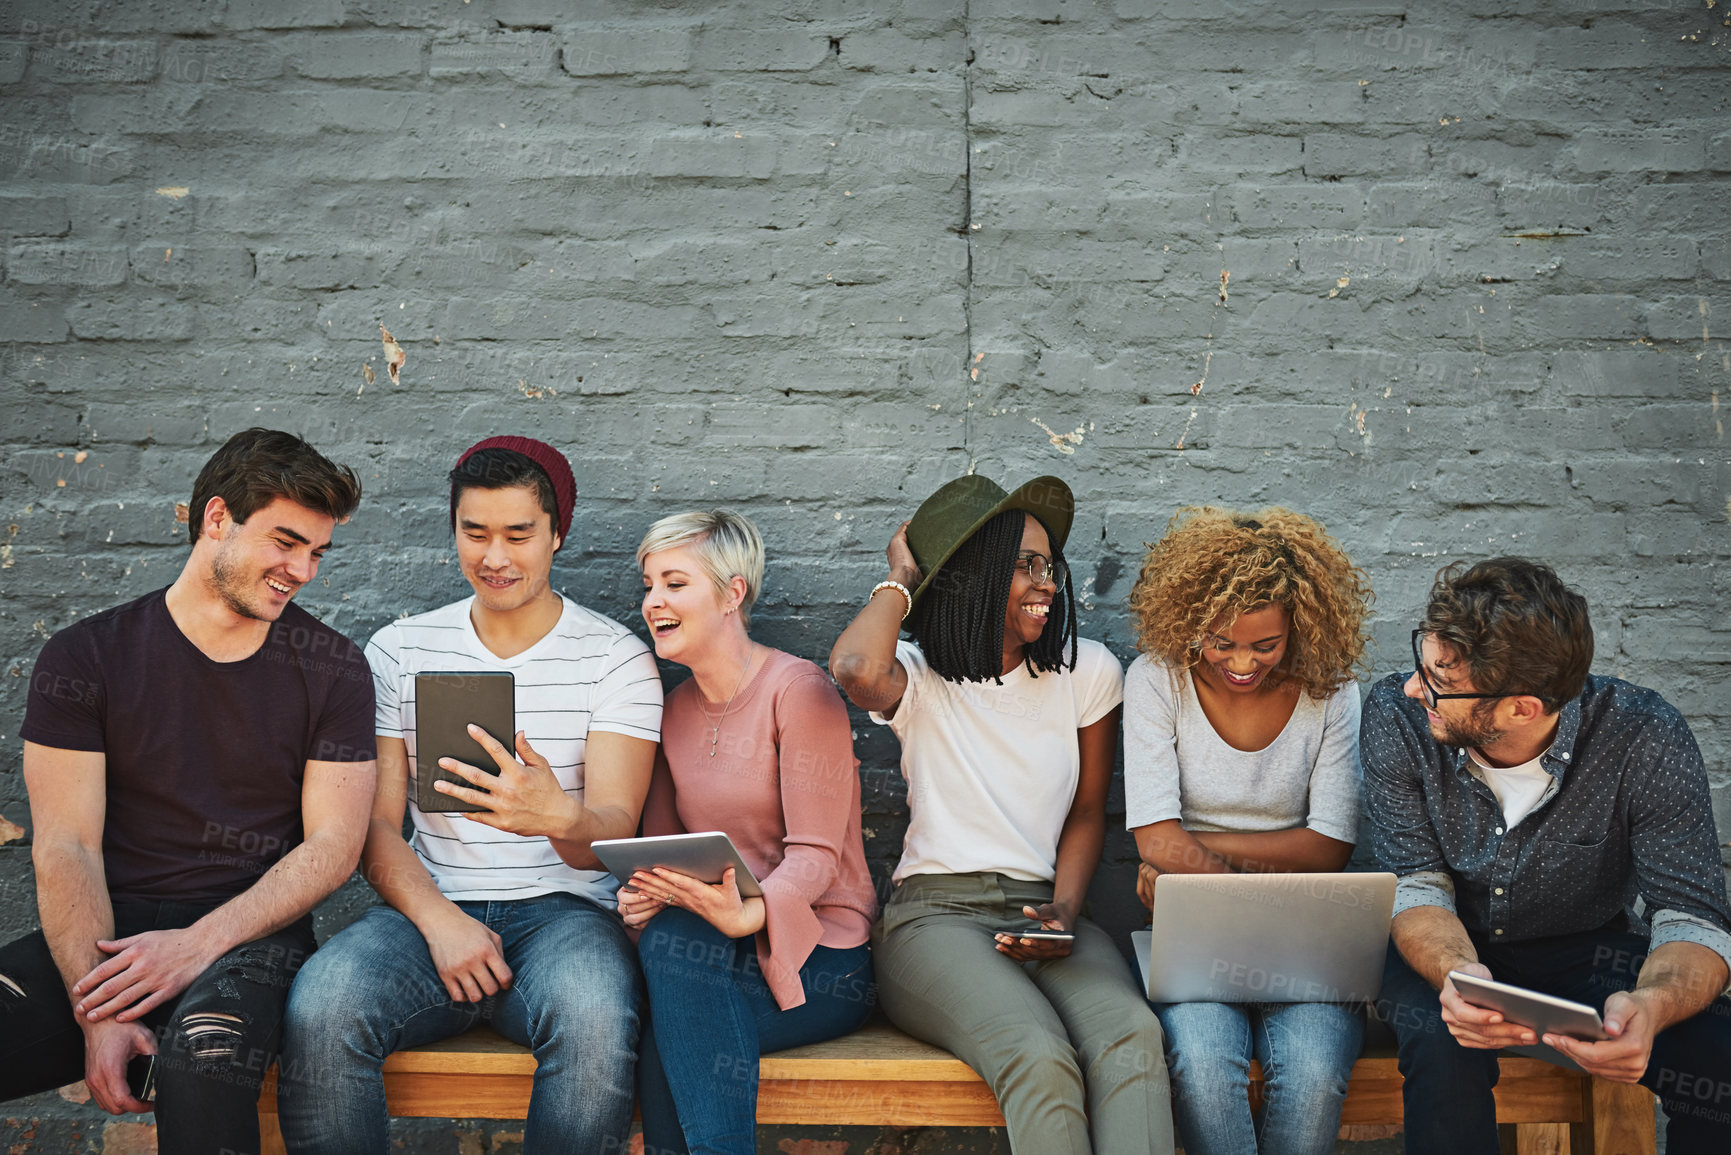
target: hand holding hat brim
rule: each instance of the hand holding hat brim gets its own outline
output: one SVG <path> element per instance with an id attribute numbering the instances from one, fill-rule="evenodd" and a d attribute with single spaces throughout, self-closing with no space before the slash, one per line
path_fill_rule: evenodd
<path id="1" fill-rule="evenodd" d="M 1073 521 L 1074 496 L 1065 482 L 1051 475 L 1039 476 L 1008 492 L 988 478 L 971 473 L 945 484 L 923 502 L 907 526 L 907 539 L 916 565 L 925 577 L 912 595 L 916 605 L 949 558 L 984 524 L 1006 510 L 1020 510 L 1034 516 L 1048 532 L 1054 552 L 1062 549 Z"/>

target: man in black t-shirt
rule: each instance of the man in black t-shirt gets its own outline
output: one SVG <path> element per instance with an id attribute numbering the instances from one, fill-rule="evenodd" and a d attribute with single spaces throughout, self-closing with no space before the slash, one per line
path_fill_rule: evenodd
<path id="1" fill-rule="evenodd" d="M 355 870 L 374 785 L 373 687 L 360 649 L 289 601 L 315 574 L 335 527 L 359 504 L 358 479 L 291 434 L 254 428 L 231 438 L 200 471 L 191 499 L 191 555 L 173 585 L 66 627 L 45 644 L 32 675 L 22 734 L 42 930 L 0 948 L 0 1100 L 84 1079 L 99 1105 L 114 1114 L 149 1110 L 146 1071 L 155 1079 L 159 1150 L 177 1153 L 259 1151 L 256 1103 L 261 1077 L 275 1056 L 288 984 L 313 946 L 310 910 Z"/>

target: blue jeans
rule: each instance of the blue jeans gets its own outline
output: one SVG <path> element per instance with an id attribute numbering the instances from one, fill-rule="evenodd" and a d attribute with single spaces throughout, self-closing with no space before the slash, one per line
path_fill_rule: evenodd
<path id="1" fill-rule="evenodd" d="M 1499 1148 L 1492 1089 L 1498 1078 L 1496 1052 L 1460 1046 L 1442 1023 L 1438 993 L 1405 962 L 1391 942 L 1378 1011 L 1397 1034 L 1405 1113 L 1405 1146 L 1410 1155 L 1495 1155 Z M 1638 1082 L 1660 1096 L 1669 1121 L 1666 1129 L 1667 1155 L 1722 1155 L 1731 1149 L 1731 1000 L 1721 996 L 1698 1014 L 1656 1035 L 1645 1074 Z M 1497 979 L 1599 1007 L 1611 993 L 1632 988 L 1649 948 L 1644 936 L 1604 930 L 1494 946 L 1473 935 L 1479 958 Z"/>
<path id="2" fill-rule="evenodd" d="M 290 1152 L 377 1154 L 386 1150 L 388 1121 L 381 1067 L 389 1053 L 450 1037 L 486 1020 L 505 1038 L 530 1047 L 538 1061 L 524 1136 L 524 1149 L 534 1152 L 623 1152 L 630 1127 L 641 989 L 629 942 L 617 914 L 570 894 L 553 894 L 513 901 L 459 902 L 458 907 L 499 934 L 514 979 L 509 988 L 478 1003 L 453 1003 L 441 982 L 424 939 L 412 922 L 390 906 L 375 905 L 318 951 L 301 970 L 289 998 L 278 1114 Z"/>
<path id="3" fill-rule="evenodd" d="M 1236 1155 L 1259 1151 L 1267 1155 L 1323 1155 L 1334 1150 L 1342 1104 L 1352 1069 L 1361 1049 L 1364 1023 L 1356 1009 L 1334 1003 L 1233 1004 L 1199 1002 L 1152 1004 L 1165 1033 L 1166 1057 L 1182 1144 L 1189 1155 Z M 1250 1058 L 1263 1065 L 1264 1103 L 1259 1119 L 1252 1116 L 1247 1090 Z"/>
<path id="4" fill-rule="evenodd" d="M 829 1039 L 856 1029 L 868 1018 L 876 999 L 869 947 L 839 948 L 815 947 L 800 973 L 807 1001 L 797 1008 L 779 1009 L 762 975 L 753 938 L 731 940 L 700 917 L 677 907 L 660 911 L 643 929 L 637 949 L 647 983 L 652 1029 L 645 1028 L 637 1073 L 646 1155 L 754 1155 L 759 1055 Z"/>

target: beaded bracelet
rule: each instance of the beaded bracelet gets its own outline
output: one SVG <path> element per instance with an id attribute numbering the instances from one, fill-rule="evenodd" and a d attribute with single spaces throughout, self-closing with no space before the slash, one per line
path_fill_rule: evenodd
<path id="1" fill-rule="evenodd" d="M 912 608 L 912 595 L 905 585 L 893 580 L 887 580 L 876 584 L 868 596 L 868 601 L 880 591 L 887 588 L 896 590 L 906 599 L 906 605 L 900 619 L 905 620 Z"/>

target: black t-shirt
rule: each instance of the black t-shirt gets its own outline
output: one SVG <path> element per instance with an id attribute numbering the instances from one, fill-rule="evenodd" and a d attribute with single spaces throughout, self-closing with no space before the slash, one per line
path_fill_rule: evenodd
<path id="1" fill-rule="evenodd" d="M 176 626 L 160 590 L 62 629 L 43 648 L 32 673 L 22 738 L 46 747 L 105 753 L 107 799 L 102 848 L 111 899 L 220 903 L 243 891 L 303 839 L 301 795 L 306 761 L 356 762 L 374 759 L 374 689 L 362 649 L 291 603 L 257 652 L 238 662 L 218 663 L 205 656 Z"/>

